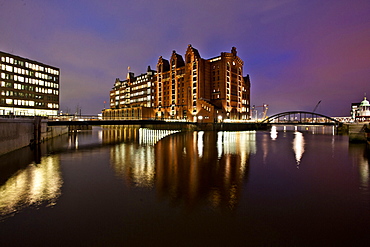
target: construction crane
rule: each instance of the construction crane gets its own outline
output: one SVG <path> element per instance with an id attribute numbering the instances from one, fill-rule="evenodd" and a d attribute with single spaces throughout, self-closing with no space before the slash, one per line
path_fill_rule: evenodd
<path id="1" fill-rule="evenodd" d="M 267 115 L 268 107 L 268 105 L 266 104 L 261 105 L 263 106 L 257 106 L 253 105 L 252 109 L 252 113 L 254 110 L 256 113 L 256 121 L 258 118 L 257 109 L 255 108 L 261 108 L 261 107 L 263 108 L 262 117 L 261 119 L 265 119 Z"/>
<path id="2" fill-rule="evenodd" d="M 318 107 L 321 102 L 321 99 L 316 105 L 312 112 L 314 113 Z"/>

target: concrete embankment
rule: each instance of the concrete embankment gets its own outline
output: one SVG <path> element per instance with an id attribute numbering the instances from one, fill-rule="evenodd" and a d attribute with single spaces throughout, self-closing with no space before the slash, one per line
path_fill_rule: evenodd
<path id="1" fill-rule="evenodd" d="M 44 120 L 39 117 L 36 117 L 31 119 L 21 118 L 0 118 L 0 155 L 4 154 L 23 147 L 34 144 L 37 144 L 46 140 L 69 132 L 67 126 L 59 126 L 47 127 L 47 120 Z"/>
<path id="2" fill-rule="evenodd" d="M 368 122 L 362 122 L 360 123 L 356 123 L 348 124 L 348 128 L 349 140 L 351 142 L 365 142 L 367 141 L 366 134 L 366 126 L 370 126 Z"/>

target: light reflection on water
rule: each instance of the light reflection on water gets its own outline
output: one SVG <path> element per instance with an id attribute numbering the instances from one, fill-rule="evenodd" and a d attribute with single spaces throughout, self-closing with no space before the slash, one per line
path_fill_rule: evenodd
<path id="1" fill-rule="evenodd" d="M 214 209 L 227 209 L 234 210 L 239 202 L 242 188 L 242 183 L 248 176 L 250 154 L 255 151 L 255 132 L 197 132 L 178 134 L 162 140 L 156 145 L 155 163 L 156 171 L 156 189 L 160 198 L 170 201 L 171 204 L 177 205 L 181 202 L 186 208 L 192 208 L 206 200 L 209 202 L 209 206 Z M 161 150 L 167 150 L 166 154 Z"/>
<path id="2" fill-rule="evenodd" d="M 176 204 L 179 200 L 183 201 L 188 205 L 194 205 L 203 198 L 209 200 L 213 207 L 225 206 L 231 209 L 235 208 L 239 198 L 242 182 L 248 169 L 249 154 L 256 152 L 255 132 L 208 132 L 200 131 L 198 132 L 176 134 L 168 138 L 163 139 L 154 146 L 140 147 L 123 143 L 111 149 L 111 163 L 117 175 L 127 183 L 136 187 L 151 188 L 155 187 L 160 197 L 169 198 L 171 202 Z"/>
<path id="3" fill-rule="evenodd" d="M 368 144 L 364 149 L 361 145 L 357 144 L 353 144 L 349 146 L 349 152 L 353 160 L 353 162 L 357 165 L 359 176 L 359 188 L 362 193 L 369 198 L 370 198 L 370 173 L 369 169 L 370 163 L 370 147 Z M 369 211 L 370 209 L 370 201 L 366 201 Z"/>
<path id="4" fill-rule="evenodd" d="M 300 132 L 296 131 L 295 133 L 294 131 L 295 136 L 293 142 L 293 149 L 295 154 L 295 158 L 297 163 L 297 167 L 298 169 L 304 152 L 304 144 L 305 146 L 304 138 L 303 134 Z"/>
<path id="5" fill-rule="evenodd" d="M 117 127 L 119 128 L 112 128 L 104 129 L 102 137 L 103 142 L 108 143 L 117 140 L 117 139 L 125 141 L 111 148 L 111 163 L 115 172 L 116 172 L 117 176 L 124 178 L 126 182 L 135 186 L 136 187 L 153 188 L 155 176 L 155 156 L 154 145 L 163 138 L 169 135 L 179 132 L 175 130 L 155 130 L 144 128 Z"/>
<path id="6" fill-rule="evenodd" d="M 36 206 L 44 203 L 48 206 L 52 206 L 55 205 L 58 198 L 61 194 L 61 188 L 63 182 L 60 169 L 59 156 L 53 156 L 51 157 L 42 157 L 40 163 L 38 164 L 33 163 L 28 165 L 25 169 L 20 170 L 7 180 L 6 183 L 0 186 L 0 216 L 6 216 L 16 212 L 23 208 L 30 206 Z"/>
<path id="7" fill-rule="evenodd" d="M 41 204 L 58 205 L 47 212 L 52 220 L 38 218 L 33 221 L 33 234 L 46 231 L 58 234 L 66 244 L 71 239 L 79 239 L 87 245 L 98 246 L 136 245 L 143 242 L 142 246 L 160 244 L 154 240 L 159 238 L 169 245 L 180 242 L 193 247 L 190 241 L 196 237 L 206 245 L 210 242 L 222 245 L 253 245 L 332 246 L 345 240 L 355 245 L 364 239 L 370 225 L 369 162 L 369 146 L 349 144 L 347 137 L 333 135 L 332 127 L 322 130 L 317 127 L 284 128 L 280 126 L 269 131 L 221 132 L 201 131 L 177 133 L 125 127 L 99 128 L 89 132 L 80 132 L 64 141 L 65 149 L 43 157 L 37 162 L 30 162 L 2 180 L 0 175 L 0 210 L 9 214 L 28 206 Z M 22 213 L 18 213 L 13 222 L 6 218 L 0 225 L 0 243 L 4 239 L 21 241 L 27 225 Z M 45 207 L 39 207 L 37 216 L 43 215 Z M 18 237 L 15 232 L 20 226 L 22 230 Z M 1 234 L 2 229 L 10 229 L 7 233 Z M 41 237 L 37 234 L 28 239 Z M 66 234 L 65 228 L 71 228 Z"/>

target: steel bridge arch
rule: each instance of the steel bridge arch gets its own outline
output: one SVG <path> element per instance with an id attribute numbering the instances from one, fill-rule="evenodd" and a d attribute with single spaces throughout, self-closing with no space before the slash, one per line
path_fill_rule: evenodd
<path id="1" fill-rule="evenodd" d="M 273 115 L 263 120 L 261 123 L 278 123 L 285 124 L 283 123 L 290 124 L 328 124 L 337 125 L 342 124 L 341 122 L 331 117 L 321 114 L 312 112 L 304 111 L 286 111 L 288 112 L 284 112 Z"/>

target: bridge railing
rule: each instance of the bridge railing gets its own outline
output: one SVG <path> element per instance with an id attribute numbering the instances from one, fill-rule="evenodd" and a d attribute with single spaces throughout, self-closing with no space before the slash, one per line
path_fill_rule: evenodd
<path id="1" fill-rule="evenodd" d="M 287 112 L 279 113 L 269 117 L 262 121 L 262 123 L 275 123 L 304 124 L 340 124 L 341 122 L 331 117 L 316 113 L 311 112 L 299 111 L 289 111 L 291 112 Z"/>

